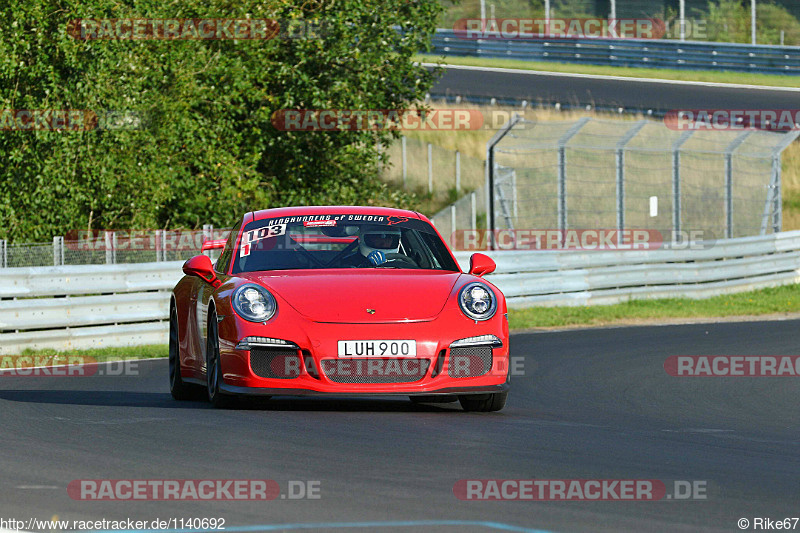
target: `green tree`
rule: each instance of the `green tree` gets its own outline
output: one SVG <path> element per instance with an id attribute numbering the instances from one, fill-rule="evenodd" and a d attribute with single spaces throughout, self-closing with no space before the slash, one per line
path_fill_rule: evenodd
<path id="1" fill-rule="evenodd" d="M 360 0 L 286 2 L 255 0 L 5 0 L 0 17 L 0 109 L 110 110 L 134 113 L 141 129 L 98 129 L 80 132 L 36 131 L 0 131 L 0 237 L 14 241 L 43 241 L 72 229 L 197 227 L 205 223 L 228 226 L 245 210 L 293 204 L 340 203 L 408 206 L 410 198 L 388 188 L 378 180 L 379 141 L 388 142 L 395 134 L 384 131 L 281 132 L 270 124 L 271 114 L 280 109 L 401 109 L 420 99 L 434 81 L 430 72 L 412 62 L 413 55 L 427 47 L 441 8 L 435 0 L 387 2 Z M 310 21 L 318 28 L 313 38 L 276 38 L 269 40 L 79 40 L 69 34 L 69 21 L 82 18 L 150 18 L 155 19 L 240 18 Z"/>

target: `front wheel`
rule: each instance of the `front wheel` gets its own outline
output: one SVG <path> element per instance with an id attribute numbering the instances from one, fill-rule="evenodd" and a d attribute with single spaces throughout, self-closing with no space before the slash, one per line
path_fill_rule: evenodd
<path id="1" fill-rule="evenodd" d="M 478 412 L 489 412 L 501 410 L 505 405 L 508 394 L 508 392 L 474 395 L 463 395 L 459 396 L 459 401 L 462 407 L 465 411 Z"/>
<path id="2" fill-rule="evenodd" d="M 222 379 L 222 372 L 219 348 L 218 327 L 216 312 L 210 312 L 208 318 L 206 360 L 206 370 L 208 398 L 214 407 L 221 408 L 225 408 L 230 406 L 232 402 L 232 398 L 223 394 L 220 390 L 220 383 Z"/>

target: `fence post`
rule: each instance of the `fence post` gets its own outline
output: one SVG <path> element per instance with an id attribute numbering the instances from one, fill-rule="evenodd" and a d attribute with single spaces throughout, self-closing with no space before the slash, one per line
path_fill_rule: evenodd
<path id="1" fill-rule="evenodd" d="M 203 243 L 207 240 L 213 240 L 213 225 L 209 224 L 203 224 Z M 210 257 L 211 255 L 211 250 L 206 250 L 203 254 Z"/>
<path id="2" fill-rule="evenodd" d="M 456 191 L 458 194 L 461 190 L 461 165 L 460 152 L 456 149 L 455 156 L 455 169 L 456 187 Z"/>
<path id="3" fill-rule="evenodd" d="M 486 149 L 486 160 L 485 164 L 486 182 L 487 210 L 487 229 L 489 232 L 489 249 L 494 249 L 495 245 L 495 230 L 496 226 L 494 210 L 494 198 L 495 194 L 494 190 L 495 154 L 495 148 L 517 123 L 524 119 L 519 114 L 513 113 L 509 121 L 501 127 L 495 135 L 487 142 Z"/>
<path id="4" fill-rule="evenodd" d="M 567 217 L 566 184 L 567 173 L 566 164 L 566 145 L 571 138 L 587 123 L 592 119 L 589 117 L 584 117 L 576 123 L 559 139 L 557 144 L 558 150 L 558 214 L 558 224 L 559 230 L 563 232 L 567 229 Z"/>
<path id="5" fill-rule="evenodd" d="M 8 268 L 7 257 L 7 240 L 0 240 L 0 268 Z"/>
<path id="6" fill-rule="evenodd" d="M 156 261 L 159 262 L 161 261 L 162 237 L 163 230 L 155 230 L 155 243 Z"/>
<path id="7" fill-rule="evenodd" d="M 401 140 L 402 178 L 404 191 L 407 187 L 407 140 L 405 136 L 401 136 Z"/>
<path id="8" fill-rule="evenodd" d="M 683 133 L 675 142 L 672 147 L 672 185 L 673 207 L 673 233 L 672 242 L 678 242 L 681 229 L 682 214 L 681 201 L 681 154 L 680 150 L 683 144 L 687 142 L 694 133 L 695 130 L 690 130 Z"/>
<path id="9" fill-rule="evenodd" d="M 782 186 L 781 182 L 782 174 L 782 169 L 779 155 L 773 155 L 773 167 L 776 178 L 775 179 L 775 188 L 773 194 L 773 210 L 772 225 L 773 233 L 779 233 L 782 229 Z"/>
<path id="10" fill-rule="evenodd" d="M 762 219 L 761 234 L 765 235 L 767 223 L 771 223 L 773 232 L 780 232 L 782 228 L 782 193 L 781 180 L 782 176 L 781 159 L 782 152 L 800 136 L 800 130 L 795 130 L 785 133 L 780 143 L 773 149 L 772 156 L 772 178 L 767 192 L 764 215 Z"/>
<path id="11" fill-rule="evenodd" d="M 114 232 L 106 231 L 105 230 L 104 235 L 105 264 L 113 264 L 113 252 L 114 246 L 112 234 Z"/>
<path id="12" fill-rule="evenodd" d="M 433 180 L 432 157 L 432 144 L 428 142 L 427 147 L 427 152 L 428 174 L 428 192 L 431 193 L 433 192 Z"/>
<path id="13" fill-rule="evenodd" d="M 56 266 L 63 265 L 64 260 L 63 241 L 63 237 L 59 236 L 53 236 L 53 265 Z"/>
<path id="14" fill-rule="evenodd" d="M 450 209 L 451 233 L 448 239 L 448 244 L 453 248 L 455 248 L 455 244 L 456 225 L 457 223 L 456 218 L 456 209 L 455 204 L 451 204 Z"/>
<path id="15" fill-rule="evenodd" d="M 647 120 L 641 120 L 628 130 L 618 142 L 616 146 L 616 186 L 617 208 L 617 228 L 621 235 L 625 227 L 625 147 L 640 130 L 647 124 Z"/>
<path id="16" fill-rule="evenodd" d="M 736 149 L 751 135 L 752 131 L 747 131 L 738 135 L 727 147 L 724 154 L 725 176 L 725 213 L 726 217 L 725 228 L 725 236 L 729 239 L 733 237 L 733 202 L 732 179 L 733 170 L 732 169 L 732 156 Z"/>
<path id="17" fill-rule="evenodd" d="M 470 229 L 476 232 L 477 228 L 477 195 L 475 191 L 470 193 L 471 217 L 471 225 Z"/>

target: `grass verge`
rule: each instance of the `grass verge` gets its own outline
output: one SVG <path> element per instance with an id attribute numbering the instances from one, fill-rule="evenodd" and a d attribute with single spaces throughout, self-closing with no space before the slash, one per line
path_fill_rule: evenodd
<path id="1" fill-rule="evenodd" d="M 486 67 L 496 67 L 523 70 L 534 70 L 559 73 L 567 73 L 674 80 L 784 87 L 798 87 L 800 80 L 799 76 L 758 74 L 726 71 L 697 71 L 668 69 L 646 68 L 612 67 L 552 62 L 542 62 L 489 58 L 457 57 L 446 57 L 431 55 L 417 55 L 415 59 L 420 62 L 434 63 L 440 61 L 444 64 Z"/>
<path id="2" fill-rule="evenodd" d="M 800 284 L 796 284 L 703 299 L 682 298 L 649 300 L 636 300 L 613 305 L 570 307 L 536 307 L 521 309 L 509 309 L 509 325 L 512 332 L 536 328 L 551 328 L 573 326 L 598 326 L 620 324 L 634 324 L 638 321 L 684 318 L 746 317 L 794 313 L 800 313 Z M 53 349 L 25 349 L 21 355 L 34 356 L 48 356 L 61 355 L 81 357 L 97 362 L 168 357 L 168 345 L 144 345 L 132 347 L 109 347 L 94 349 L 61 351 Z"/>
<path id="3" fill-rule="evenodd" d="M 168 356 L 168 345 L 150 345 L 119 347 L 106 347 L 93 349 L 77 350 L 33 349 L 24 349 L 20 355 L 31 356 L 53 356 L 58 355 L 63 356 L 84 358 L 88 361 L 95 361 L 100 362 L 139 359 L 159 358 Z"/>
<path id="4" fill-rule="evenodd" d="M 703 299 L 680 298 L 649 300 L 634 300 L 620 304 L 576 307 L 540 307 L 520 309 L 509 309 L 509 325 L 512 330 L 519 330 L 584 325 L 612 325 L 616 323 L 628 323 L 651 319 L 684 318 L 706 318 L 744 316 L 757 316 L 800 312 L 800 285 L 789 285 Z"/>

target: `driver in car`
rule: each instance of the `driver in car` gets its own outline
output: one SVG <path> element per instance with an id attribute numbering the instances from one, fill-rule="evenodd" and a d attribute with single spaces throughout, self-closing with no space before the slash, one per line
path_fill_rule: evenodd
<path id="1" fill-rule="evenodd" d="M 358 246 L 360 254 L 355 256 L 356 262 L 351 266 L 360 267 L 375 267 L 383 264 L 393 259 L 392 255 L 399 253 L 401 233 L 400 229 L 381 226 L 373 226 L 365 225 L 360 227 L 358 238 Z"/>

